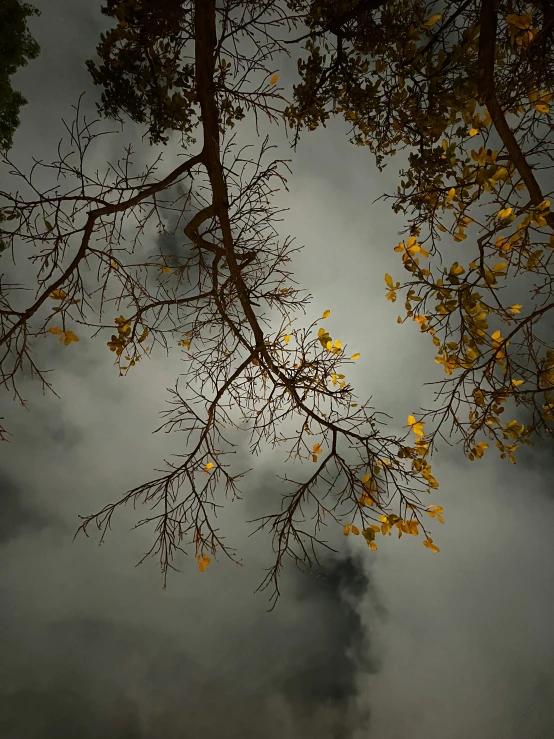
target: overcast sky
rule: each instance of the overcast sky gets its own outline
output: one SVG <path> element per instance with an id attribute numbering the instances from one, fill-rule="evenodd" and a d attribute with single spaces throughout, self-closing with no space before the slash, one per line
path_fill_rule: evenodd
<path id="1" fill-rule="evenodd" d="M 288 567 L 282 579 L 282 599 L 270 614 L 266 595 L 254 592 L 271 560 L 270 542 L 261 534 L 247 538 L 252 528 L 243 522 L 280 498 L 278 454 L 254 465 L 243 501 L 233 504 L 224 517 L 227 535 L 242 554 L 243 567 L 218 560 L 202 576 L 190 558 L 164 591 L 155 560 L 134 567 L 149 544 L 151 531 L 131 530 L 141 511 L 124 510 L 101 548 L 94 537 L 72 540 L 80 514 L 90 513 L 147 478 L 168 454 L 179 451 L 180 438 L 152 433 L 180 366 L 177 354 L 167 361 L 162 354 L 120 379 L 101 339 L 90 340 L 83 334 L 80 343 L 65 348 L 45 341 L 41 356 L 53 367 L 61 399 L 41 395 L 39 387 L 25 384 L 28 412 L 4 399 L 2 411 L 13 439 L 0 447 L 0 595 L 1 599 L 0 734 L 7 739 L 258 739 L 551 739 L 554 734 L 554 666 L 553 495 L 551 449 L 537 446 L 514 467 L 490 456 L 471 466 L 456 448 L 443 448 L 434 466 L 442 488 L 433 501 L 444 506 L 446 524 L 433 532 L 441 554 L 433 555 L 414 537 L 382 539 L 377 553 L 355 538 L 334 537 L 341 551 L 325 560 L 325 571 L 306 576 Z M 360 396 L 372 395 L 375 407 L 393 414 L 397 426 L 422 403 L 421 383 L 436 373 L 431 344 L 412 327 L 396 325 L 397 308 L 384 300 L 384 272 L 400 276 L 394 248 L 403 225 L 384 202 L 372 205 L 376 197 L 395 188 L 395 161 L 380 175 L 368 153 L 349 145 L 343 123 L 336 121 L 303 139 L 295 154 L 274 129 L 280 157 L 292 158 L 289 191 L 278 196 L 278 203 L 290 208 L 279 230 L 306 246 L 295 262 L 296 277 L 314 296 L 310 317 L 331 308 L 330 328 L 363 354 L 351 375 Z M 95 97 L 83 61 L 92 56 L 103 24 L 97 5 L 89 0 L 35 0 L 43 15 L 31 27 L 43 50 L 40 58 L 17 76 L 17 84 L 28 99 L 12 155 L 24 164 L 30 156 L 50 160 L 80 92 L 87 89 L 85 104 L 92 111 Z M 129 127 L 126 140 L 134 139 L 144 162 L 155 157 Z M 294 61 L 279 68 L 285 86 L 292 83 Z M 113 151 L 103 142 L 95 154 L 98 167 Z M 242 141 L 255 138 L 249 121 L 242 126 Z"/>

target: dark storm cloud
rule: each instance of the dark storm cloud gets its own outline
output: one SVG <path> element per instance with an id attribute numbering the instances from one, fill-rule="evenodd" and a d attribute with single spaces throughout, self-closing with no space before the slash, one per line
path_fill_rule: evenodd
<path id="1" fill-rule="evenodd" d="M 43 528 L 47 523 L 46 518 L 33 507 L 29 494 L 29 490 L 20 488 L 12 476 L 7 474 L 0 470 L 0 508 L 2 512 L 0 519 L 0 547 L 12 539 L 23 534 L 28 535 Z"/>

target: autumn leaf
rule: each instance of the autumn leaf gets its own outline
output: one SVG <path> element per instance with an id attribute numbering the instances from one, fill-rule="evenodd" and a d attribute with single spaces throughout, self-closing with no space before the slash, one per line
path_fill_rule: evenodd
<path id="1" fill-rule="evenodd" d="M 279 74 L 275 73 L 270 79 L 270 84 L 276 84 L 279 78 Z"/>
<path id="2" fill-rule="evenodd" d="M 54 334 L 55 335 L 59 335 L 64 333 L 62 329 L 58 327 L 52 327 L 48 329 L 50 333 Z"/>
<path id="3" fill-rule="evenodd" d="M 497 213 L 497 217 L 501 219 L 508 218 L 511 214 L 513 209 L 510 207 L 501 210 Z"/>
<path id="4" fill-rule="evenodd" d="M 423 27 L 428 28 L 432 27 L 434 25 L 439 21 L 442 16 L 443 15 L 439 13 L 432 16 L 424 22 Z"/>
<path id="5" fill-rule="evenodd" d="M 349 535 L 351 531 L 351 527 L 349 523 L 344 526 L 343 533 L 346 537 L 347 536 Z"/>
<path id="6" fill-rule="evenodd" d="M 290 340 L 292 335 L 288 334 L 284 336 L 283 340 L 285 343 L 289 343 Z"/>
<path id="7" fill-rule="evenodd" d="M 410 415 L 407 420 L 407 422 L 410 427 L 412 431 L 416 436 L 420 437 L 424 436 L 423 425 L 424 427 L 424 422 L 417 422 L 414 416 Z"/>
<path id="8" fill-rule="evenodd" d="M 386 283 L 389 288 L 393 288 L 393 279 L 390 274 L 385 274 L 385 278 L 384 278 Z"/>
<path id="9" fill-rule="evenodd" d="M 330 310 L 325 310 L 322 316 L 321 317 L 322 319 L 326 319 L 330 316 L 331 312 Z"/>
<path id="10" fill-rule="evenodd" d="M 435 553 L 437 553 L 440 551 L 438 547 L 433 543 L 433 539 L 432 539 L 428 537 L 425 541 L 424 539 L 423 545 Z"/>
<path id="11" fill-rule="evenodd" d="M 469 132 L 469 135 L 472 137 L 478 134 L 479 132 L 479 130 L 475 128 L 471 128 Z"/>
<path id="12" fill-rule="evenodd" d="M 208 471 L 212 469 L 213 469 L 214 465 L 212 462 L 208 462 L 205 466 L 205 470 Z"/>
<path id="13" fill-rule="evenodd" d="M 79 337 L 77 337 L 73 331 L 69 330 L 67 331 L 66 331 L 63 338 L 63 342 L 66 346 L 73 342 L 77 342 L 79 341 Z"/>
<path id="14" fill-rule="evenodd" d="M 361 357 L 360 353 L 354 353 L 350 358 L 350 359 L 355 361 Z"/>
<path id="15" fill-rule="evenodd" d="M 50 298 L 54 300 L 63 300 L 67 295 L 64 291 L 60 289 L 56 289 L 50 294 Z"/>
<path id="16" fill-rule="evenodd" d="M 532 22 L 532 15 L 529 13 L 525 13 L 521 15 L 512 14 L 506 15 L 506 22 L 510 25 L 514 26 L 521 30 L 525 30 L 529 28 Z"/>
<path id="17" fill-rule="evenodd" d="M 208 556 L 204 556 L 198 555 L 197 554 L 196 559 L 198 563 L 199 571 L 203 573 L 211 562 L 211 558 Z"/>

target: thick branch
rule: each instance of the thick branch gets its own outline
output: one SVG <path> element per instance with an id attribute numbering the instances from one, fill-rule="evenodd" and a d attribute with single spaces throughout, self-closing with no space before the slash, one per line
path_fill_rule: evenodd
<path id="1" fill-rule="evenodd" d="M 480 27 L 478 62 L 479 70 L 479 93 L 482 103 L 486 105 L 493 123 L 508 152 L 513 163 L 520 175 L 529 192 L 532 204 L 538 206 L 544 199 L 540 186 L 507 121 L 496 95 L 494 76 L 498 6 L 498 0 L 482 0 Z M 554 213 L 550 212 L 544 215 L 549 225 L 554 229 Z"/>

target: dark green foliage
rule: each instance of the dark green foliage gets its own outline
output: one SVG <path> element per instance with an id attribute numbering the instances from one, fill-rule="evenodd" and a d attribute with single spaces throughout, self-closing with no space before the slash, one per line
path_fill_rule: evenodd
<path id="1" fill-rule="evenodd" d="M 135 0 L 108 0 L 102 10 L 103 14 L 117 19 L 117 26 L 102 36 L 97 51 L 101 61 L 100 66 L 91 60 L 86 63 L 95 83 L 103 88 L 99 112 L 106 117 L 119 120 L 122 112 L 136 122 L 148 124 L 151 143 L 168 140 L 163 136 L 166 131 L 180 131 L 191 141 L 190 134 L 194 126 L 192 122 L 194 95 L 194 64 L 183 63 L 186 41 L 190 36 L 187 30 L 192 22 L 191 11 L 182 0 L 152 0 L 142 3 Z"/>
<path id="2" fill-rule="evenodd" d="M 0 5 L 0 150 L 6 150 L 12 147 L 13 136 L 19 124 L 19 113 L 21 108 L 27 102 L 20 92 L 13 89 L 10 78 L 19 68 L 26 65 L 28 60 L 36 58 L 40 51 L 40 47 L 30 34 L 27 27 L 27 21 L 28 17 L 39 14 L 39 10 L 26 3 L 22 3 L 18 0 L 1 0 Z"/>

